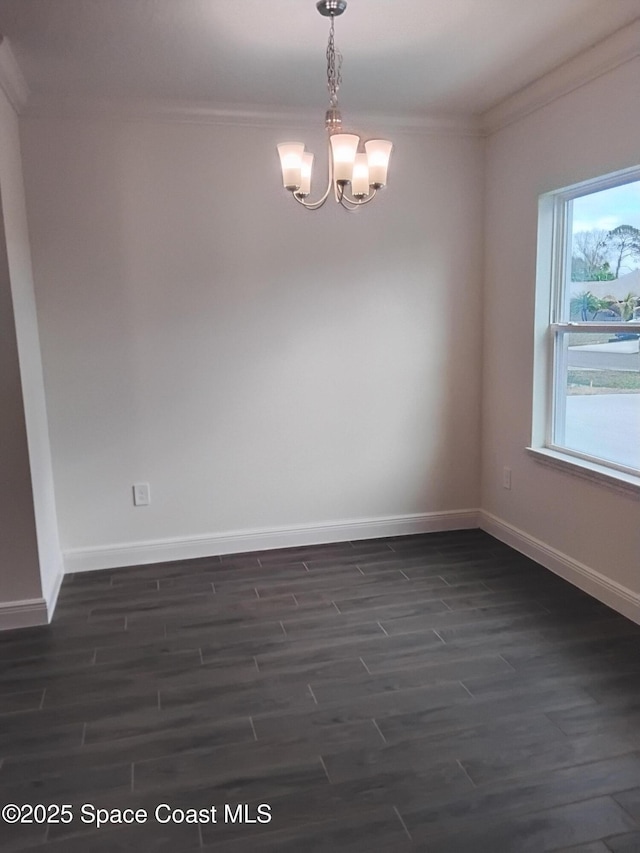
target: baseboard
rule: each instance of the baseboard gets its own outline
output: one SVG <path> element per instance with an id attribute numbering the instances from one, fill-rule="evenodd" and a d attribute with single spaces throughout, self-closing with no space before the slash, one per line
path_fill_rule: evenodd
<path id="1" fill-rule="evenodd" d="M 110 546 L 65 550 L 64 555 L 65 573 L 71 573 L 162 562 L 179 561 L 217 555 L 355 540 L 473 528 L 478 527 L 478 511 L 474 509 L 460 510 L 354 520 L 318 525 L 229 532 L 200 537 L 189 537 L 121 544 Z"/>
<path id="2" fill-rule="evenodd" d="M 57 571 L 43 598 L 16 601 L 7 603 L 0 603 L 0 631 L 10 630 L 20 628 L 41 626 L 49 624 L 53 616 L 64 577 L 63 572 Z"/>
<path id="3" fill-rule="evenodd" d="M 46 604 L 49 622 L 52 620 L 62 584 L 64 578 L 64 574 L 62 571 L 58 571 L 44 596 Z"/>
<path id="4" fill-rule="evenodd" d="M 640 624 L 640 595 L 584 564 L 555 549 L 523 531 L 486 511 L 479 511 L 478 518 L 481 529 L 523 554 L 529 557 L 582 590 L 633 621 Z"/>
<path id="5" fill-rule="evenodd" d="M 44 598 L 39 598 L 0 604 L 0 631 L 22 628 L 46 625 L 49 621 L 47 604 Z"/>

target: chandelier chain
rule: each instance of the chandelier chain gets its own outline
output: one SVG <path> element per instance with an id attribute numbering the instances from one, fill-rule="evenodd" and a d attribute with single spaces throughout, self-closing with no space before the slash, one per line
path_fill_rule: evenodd
<path id="1" fill-rule="evenodd" d="M 341 73 L 342 61 L 342 56 L 335 46 L 335 38 L 334 15 L 331 15 L 329 37 L 326 54 L 327 60 L 327 81 L 331 107 L 336 108 L 338 104 L 338 99 L 337 94 L 342 81 Z"/>

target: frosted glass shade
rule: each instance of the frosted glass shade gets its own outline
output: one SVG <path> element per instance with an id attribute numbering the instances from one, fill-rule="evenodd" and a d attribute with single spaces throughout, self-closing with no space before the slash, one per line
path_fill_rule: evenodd
<path id="1" fill-rule="evenodd" d="M 303 157 L 305 148 L 304 143 L 292 142 L 278 144 L 277 148 L 280 159 L 284 188 L 293 192 L 301 187 L 301 178 Z"/>
<path id="2" fill-rule="evenodd" d="M 303 155 L 301 167 L 301 178 L 300 187 L 298 194 L 302 196 L 309 196 L 311 189 L 311 184 L 312 170 L 314 157 L 313 153 L 305 152 Z"/>
<path id="3" fill-rule="evenodd" d="M 385 186 L 387 179 L 387 174 L 390 156 L 392 148 L 392 142 L 381 139 L 376 139 L 365 142 L 365 148 L 368 161 L 369 173 L 369 181 L 371 185 L 377 189 Z"/>
<path id="4" fill-rule="evenodd" d="M 359 142 L 358 135 L 337 133 L 330 136 L 330 141 L 332 153 L 334 169 L 334 181 L 346 183 L 350 181 L 352 177 L 354 163 Z"/>
<path id="5" fill-rule="evenodd" d="M 369 169 L 367 159 L 367 155 L 363 153 L 357 153 L 355 159 L 351 182 L 351 191 L 353 196 L 358 198 L 367 196 L 369 193 Z"/>

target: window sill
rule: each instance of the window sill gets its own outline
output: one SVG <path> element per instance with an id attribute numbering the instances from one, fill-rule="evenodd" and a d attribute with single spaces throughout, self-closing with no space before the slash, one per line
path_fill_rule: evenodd
<path id="1" fill-rule="evenodd" d="M 551 449 L 527 447 L 527 452 L 538 462 L 554 469 L 569 473 L 581 478 L 625 494 L 640 498 L 640 477 L 610 469 Z"/>

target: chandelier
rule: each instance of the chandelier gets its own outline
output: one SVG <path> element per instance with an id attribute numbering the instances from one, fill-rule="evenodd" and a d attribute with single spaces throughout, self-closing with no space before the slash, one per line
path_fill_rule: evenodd
<path id="1" fill-rule="evenodd" d="M 341 74 L 342 57 L 335 45 L 335 17 L 340 15 L 346 10 L 346 0 L 319 0 L 316 6 L 321 15 L 330 18 L 329 38 L 326 52 L 327 64 L 327 82 L 329 93 L 329 108 L 326 113 L 325 125 L 328 135 L 328 183 L 325 193 L 316 201 L 309 201 L 314 154 L 305 151 L 305 143 L 297 142 L 280 143 L 277 147 L 279 154 L 284 188 L 291 192 L 293 198 L 307 209 L 315 210 L 323 206 L 333 189 L 336 201 L 346 209 L 353 211 L 372 200 L 380 189 L 385 186 L 392 142 L 381 139 L 372 139 L 364 142 L 364 151 L 361 151 L 360 139 L 357 135 L 343 132 L 341 114 L 338 108 L 338 91 L 342 81 Z"/>

